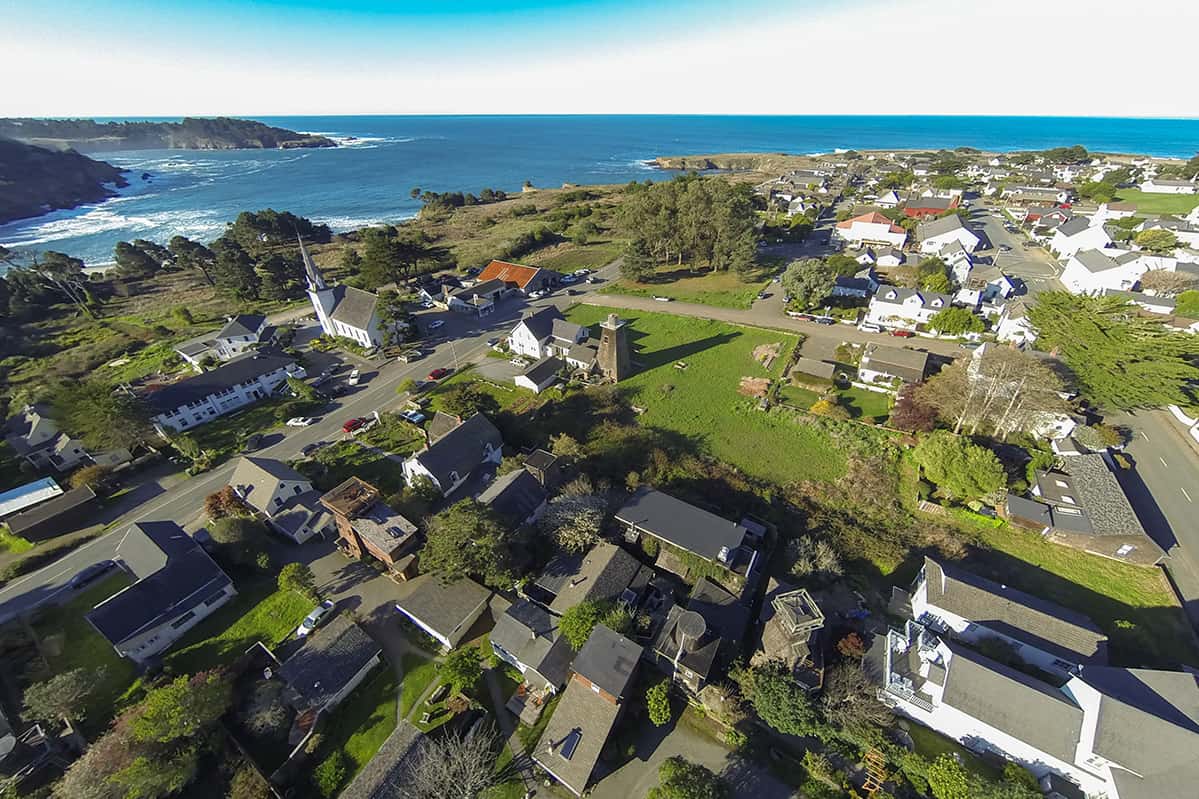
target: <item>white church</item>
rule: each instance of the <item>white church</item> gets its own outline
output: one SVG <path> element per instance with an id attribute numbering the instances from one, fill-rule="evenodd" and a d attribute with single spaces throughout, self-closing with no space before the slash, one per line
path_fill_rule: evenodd
<path id="1" fill-rule="evenodd" d="M 378 311 L 378 295 L 353 287 L 341 285 L 328 286 L 301 239 L 300 248 L 305 270 L 308 294 L 324 334 L 350 339 L 366 348 L 383 346 L 383 328 Z"/>

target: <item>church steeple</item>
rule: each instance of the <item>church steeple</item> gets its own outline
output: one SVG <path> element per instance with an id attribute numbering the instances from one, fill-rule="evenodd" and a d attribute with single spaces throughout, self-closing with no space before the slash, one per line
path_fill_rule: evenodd
<path id="1" fill-rule="evenodd" d="M 313 292 L 325 291 L 328 288 L 320 271 L 313 261 L 305 246 L 301 236 L 297 233 L 297 237 L 304 266 L 306 279 L 308 287 L 308 291 Z"/>

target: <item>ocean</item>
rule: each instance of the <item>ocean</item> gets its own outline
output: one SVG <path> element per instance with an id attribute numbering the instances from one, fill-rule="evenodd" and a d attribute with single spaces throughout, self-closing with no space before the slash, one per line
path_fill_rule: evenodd
<path id="1" fill-rule="evenodd" d="M 666 174 L 647 165 L 654 156 L 738 152 L 820 153 L 843 149 L 905 149 L 968 146 L 986 150 L 1038 149 L 1082 143 L 1090 150 L 1188 157 L 1199 151 L 1199 119 L 809 116 L 797 117 L 661 116 L 320 116 L 316 117 L 254 117 L 272 125 L 327 135 L 346 143 L 339 148 L 303 150 L 196 151 L 186 150 L 111 152 L 93 155 L 128 170 L 130 186 L 108 201 L 0 226 L 0 243 L 12 248 L 61 251 L 84 259 L 90 267 L 110 262 L 116 241 L 144 238 L 164 243 L 176 233 L 206 241 L 216 237 L 240 211 L 270 208 L 290 211 L 330 225 L 336 231 L 413 217 L 420 205 L 408 195 L 411 189 L 476 192 L 488 187 L 514 192 L 527 180 L 539 187 L 652 179 Z"/>

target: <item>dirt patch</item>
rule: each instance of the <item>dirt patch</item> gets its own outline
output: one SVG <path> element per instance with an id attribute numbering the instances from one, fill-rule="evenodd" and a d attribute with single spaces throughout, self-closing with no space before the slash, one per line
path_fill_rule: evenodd
<path id="1" fill-rule="evenodd" d="M 749 377 L 745 376 L 740 379 L 738 391 L 741 395 L 757 398 L 765 397 L 768 392 L 770 384 L 770 380 L 766 378 Z"/>
<path id="2" fill-rule="evenodd" d="M 760 345 L 754 348 L 752 355 L 753 359 L 762 365 L 764 368 L 769 369 L 773 363 L 780 355 L 782 344 L 780 341 L 769 345 Z"/>

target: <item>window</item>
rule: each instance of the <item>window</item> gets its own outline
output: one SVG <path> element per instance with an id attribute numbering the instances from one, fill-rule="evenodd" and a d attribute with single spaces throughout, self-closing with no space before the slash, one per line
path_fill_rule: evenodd
<path id="1" fill-rule="evenodd" d="M 195 612 L 189 611 L 174 621 L 170 625 L 172 629 L 177 629 L 183 626 L 195 618 Z"/>
<path id="2" fill-rule="evenodd" d="M 277 497 L 273 499 L 275 506 L 278 507 L 282 505 L 283 504 L 281 499 Z"/>
<path id="3" fill-rule="evenodd" d="M 590 685 L 592 691 L 597 694 L 599 694 L 601 690 L 600 687 L 594 684 Z"/>
<path id="4" fill-rule="evenodd" d="M 293 485 L 293 490 L 294 494 L 298 495 L 298 494 L 302 493 L 301 488 L 299 485 L 295 485 L 294 487 Z"/>

